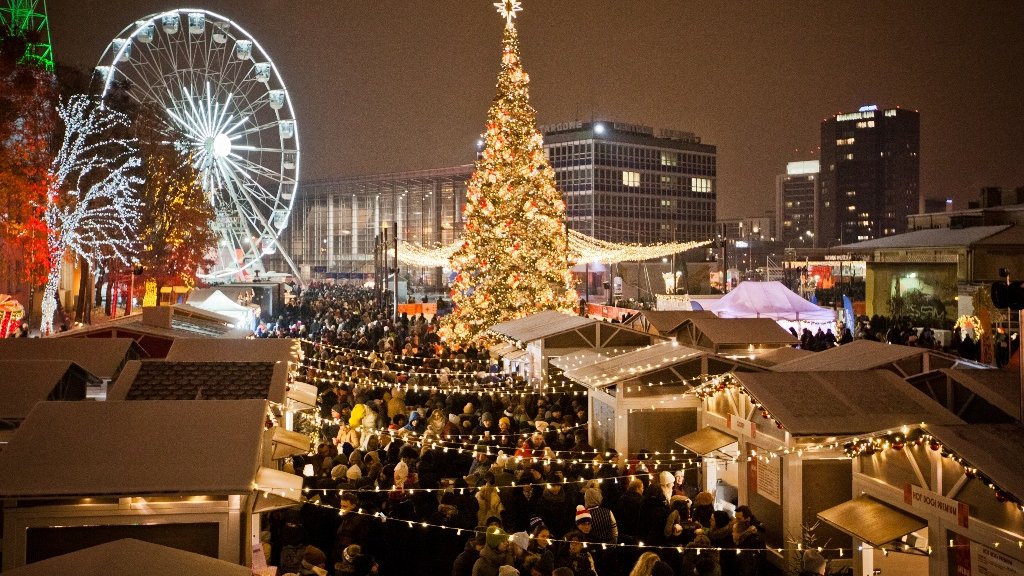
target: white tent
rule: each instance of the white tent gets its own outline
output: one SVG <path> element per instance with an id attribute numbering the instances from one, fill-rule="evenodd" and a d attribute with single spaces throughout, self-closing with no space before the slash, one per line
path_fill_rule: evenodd
<path id="1" fill-rule="evenodd" d="M 752 281 L 744 281 L 720 299 L 707 305 L 706 308 L 722 318 L 769 318 L 775 320 L 786 329 L 793 327 L 799 332 L 805 327 L 815 333 L 818 329 L 835 331 L 835 312 L 831 309 L 818 306 L 807 301 L 777 281 L 758 282 Z"/>
<path id="2" fill-rule="evenodd" d="M 252 307 L 242 305 L 232 300 L 219 290 L 216 290 L 200 303 L 189 302 L 191 305 L 201 309 L 227 316 L 236 320 L 236 327 L 252 330 L 255 326 L 256 316 Z"/>

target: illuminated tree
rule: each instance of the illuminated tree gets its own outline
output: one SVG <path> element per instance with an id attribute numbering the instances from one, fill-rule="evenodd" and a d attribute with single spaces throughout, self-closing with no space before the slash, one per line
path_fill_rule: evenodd
<path id="1" fill-rule="evenodd" d="M 48 245 L 49 271 L 42 304 L 43 317 L 40 329 L 43 334 L 51 333 L 56 307 L 56 294 L 61 275 L 61 260 L 68 251 L 92 265 L 106 257 L 126 264 L 133 251 L 134 227 L 139 215 L 135 189 L 143 181 L 133 172 L 142 164 L 132 141 L 106 136 L 128 123 L 125 115 L 94 105 L 86 96 L 77 95 L 57 106 L 57 113 L 64 125 L 62 144 L 50 167 L 44 220 L 48 229 Z"/>
<path id="2" fill-rule="evenodd" d="M 215 212 L 202 187 L 201 178 L 190 157 L 166 142 L 152 141 L 142 145 L 145 167 L 145 182 L 140 190 L 141 208 L 138 228 L 139 250 L 136 258 L 144 271 L 145 277 L 155 279 L 159 285 L 182 285 L 190 288 L 196 286 L 198 269 L 207 269 L 213 265 L 213 257 L 218 237 L 214 231 Z"/>
<path id="3" fill-rule="evenodd" d="M 468 184 L 464 241 L 450 261 L 455 277 L 450 291 L 455 308 L 444 324 L 444 337 L 459 342 L 471 340 L 496 323 L 548 309 L 572 311 L 577 303 L 568 256 L 568 240 L 564 220 L 565 206 L 543 149 L 542 137 L 536 127 L 536 111 L 529 105 L 528 76 L 520 63 L 517 32 L 512 20 L 521 8 L 519 1 L 506 0 L 495 5 L 506 19 L 503 40 L 502 62 L 497 85 L 497 94 L 488 112 L 483 151 Z"/>
<path id="4" fill-rule="evenodd" d="M 22 60 L 25 50 L 24 38 L 10 35 L 10 30 L 0 26 L 0 263 L 0 279 L 8 292 L 21 292 L 28 286 L 41 285 L 46 275 L 46 233 L 42 218 L 46 197 L 46 177 L 51 158 L 49 144 L 56 117 L 53 105 L 57 88 L 53 74 Z"/>

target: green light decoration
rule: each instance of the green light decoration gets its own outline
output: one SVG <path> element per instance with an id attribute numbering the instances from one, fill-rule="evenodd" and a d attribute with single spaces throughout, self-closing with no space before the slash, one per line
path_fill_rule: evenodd
<path id="1" fill-rule="evenodd" d="M 27 41 L 26 50 L 20 62 L 32 64 L 50 71 L 54 71 L 54 62 L 45 0 L 7 0 L 5 5 L 0 4 L 0 26 L 7 35 L 21 37 Z"/>

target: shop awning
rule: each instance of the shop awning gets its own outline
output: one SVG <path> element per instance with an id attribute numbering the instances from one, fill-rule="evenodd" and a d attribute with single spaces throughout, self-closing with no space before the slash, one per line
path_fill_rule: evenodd
<path id="1" fill-rule="evenodd" d="M 867 496 L 860 496 L 818 513 L 820 519 L 837 528 L 876 547 L 882 546 L 927 526 L 927 522 L 917 517 Z"/>
<path id="2" fill-rule="evenodd" d="M 709 426 L 703 428 L 675 439 L 676 444 L 688 450 L 703 456 L 707 455 L 737 441 L 735 437 Z"/>

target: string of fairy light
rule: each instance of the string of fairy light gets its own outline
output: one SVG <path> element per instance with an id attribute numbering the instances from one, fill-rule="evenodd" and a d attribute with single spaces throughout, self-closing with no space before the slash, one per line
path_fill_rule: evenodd
<path id="1" fill-rule="evenodd" d="M 801 543 L 784 547 L 750 548 L 731 548 L 697 546 L 661 545 L 652 545 L 640 541 L 636 543 L 604 543 L 582 542 L 584 549 L 601 550 L 629 549 L 657 551 L 662 550 L 672 550 L 681 553 L 691 549 L 698 555 L 704 553 L 719 553 L 723 551 L 741 552 L 745 551 L 761 552 L 767 549 L 782 554 L 788 551 L 801 553 L 812 549 L 822 553 L 834 553 L 839 559 L 848 554 L 876 549 L 860 545 L 856 549 L 849 547 L 806 546 Z M 335 505 L 323 502 L 317 493 L 311 498 L 304 500 L 306 504 L 333 511 L 339 515 L 353 514 L 373 519 L 382 523 L 403 524 L 410 528 L 416 528 L 440 530 L 452 533 L 457 537 L 467 534 L 482 534 L 493 533 L 493 529 L 464 528 L 431 522 L 390 517 L 379 511 L 374 512 L 361 507 L 347 511 Z M 294 496 L 297 491 L 308 493 L 321 491 L 306 488 L 298 489 L 285 489 L 254 484 L 252 489 L 268 498 L 272 494 L 287 497 Z M 925 549 L 918 549 L 904 544 L 898 547 L 880 549 L 886 557 L 890 553 L 935 553 L 936 547 L 930 545 Z M 945 547 L 949 549 L 968 548 L 970 543 L 957 544 L 952 538 Z M 550 537 L 545 540 L 551 543 L 569 543 L 570 539 Z M 358 494 L 367 492 L 362 490 L 335 490 L 339 496 L 346 491 Z M 517 533 L 534 542 L 537 537 L 527 532 Z M 517 534 L 506 534 L 507 541 L 514 544 Z M 375 490 L 375 493 L 386 494 L 396 490 L 395 489 Z M 403 488 L 399 492 L 412 494 L 415 489 Z M 1018 540 L 1018 547 L 1024 548 L 1024 542 Z M 445 489 L 453 492 L 458 489 Z"/>
<path id="2" fill-rule="evenodd" d="M 858 435 L 852 438 L 805 445 L 798 448 L 781 447 L 777 449 L 754 449 L 747 461 L 756 458 L 761 461 L 793 454 L 801 457 L 805 452 L 842 450 L 847 457 L 872 456 L 889 450 L 900 452 L 910 444 L 921 446 L 927 444 L 932 451 L 939 452 L 942 458 L 951 460 L 964 467 L 964 474 L 968 480 L 976 479 L 992 490 L 996 500 L 1001 503 L 1010 502 L 1024 513 L 1024 502 L 997 484 L 964 458 L 943 446 L 940 440 L 928 432 L 926 423 L 917 423 L 904 425 L 871 434 Z M 707 401 L 719 394 L 732 390 L 745 394 L 750 398 L 755 410 L 759 410 L 762 418 L 774 423 L 778 429 L 784 429 L 782 422 L 776 419 L 735 379 L 723 379 L 717 382 L 705 384 L 692 390 L 700 399 Z"/>
<path id="3" fill-rule="evenodd" d="M 781 447 L 777 449 L 754 449 L 748 459 L 765 461 L 794 453 L 801 457 L 804 452 L 823 451 L 834 451 L 842 448 L 848 457 L 855 457 L 859 454 L 870 455 L 888 448 L 899 452 L 909 441 L 919 445 L 928 443 L 932 450 L 941 451 L 944 458 L 950 458 L 965 467 L 965 475 L 970 479 L 978 479 L 993 491 L 997 500 L 1001 502 L 1010 501 L 1024 509 L 1018 499 L 959 457 L 942 449 L 941 444 L 919 426 L 904 426 L 895 432 L 890 430 L 847 440 L 801 446 L 797 448 Z M 694 386 L 690 392 L 703 401 L 730 389 L 747 393 L 731 374 L 709 376 L 702 376 L 673 383 L 660 382 L 656 385 L 685 384 Z M 467 450 L 470 445 L 479 446 L 484 442 L 490 441 L 485 436 L 457 435 L 466 439 L 458 448 L 435 442 L 430 448 Z M 760 411 L 762 418 L 772 422 L 781 429 L 783 425 L 769 413 L 762 404 L 753 401 L 754 409 Z M 474 454 L 497 455 L 497 448 L 492 452 L 488 447 L 483 450 L 473 450 Z M 525 439 L 530 434 L 516 434 Z M 380 434 L 389 432 L 379 430 L 374 432 Z M 577 459 L 571 463 L 584 463 Z M 513 393 L 526 394 L 520 390 Z M 656 383 L 645 383 L 650 387 Z M 732 462 L 739 461 L 737 456 Z M 475 390 L 482 393 L 486 391 Z"/>
<path id="4" fill-rule="evenodd" d="M 652 260 L 683 252 L 708 245 L 711 241 L 672 242 L 651 244 L 615 243 L 598 239 L 571 229 L 568 232 L 569 257 L 571 263 L 592 263 L 611 264 Z M 429 268 L 433 267 L 448 268 L 450 260 L 462 244 L 462 240 L 457 240 L 450 244 L 431 247 L 401 241 L 398 253 L 399 262 L 409 265 Z"/>

